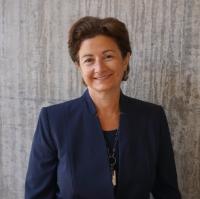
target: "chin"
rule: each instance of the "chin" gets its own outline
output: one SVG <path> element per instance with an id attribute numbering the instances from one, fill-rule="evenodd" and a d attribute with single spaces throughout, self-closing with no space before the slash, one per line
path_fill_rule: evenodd
<path id="1" fill-rule="evenodd" d="M 108 92 L 113 90 L 116 89 L 118 90 L 120 86 L 115 86 L 111 85 L 113 86 L 105 85 L 98 85 L 100 86 L 91 87 L 89 88 L 98 92 Z"/>

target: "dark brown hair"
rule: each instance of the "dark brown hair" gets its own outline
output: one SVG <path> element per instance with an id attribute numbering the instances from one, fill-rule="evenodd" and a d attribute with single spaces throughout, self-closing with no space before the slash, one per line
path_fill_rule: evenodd
<path id="1" fill-rule="evenodd" d="M 81 44 L 85 39 L 92 38 L 98 35 L 103 35 L 111 37 L 116 43 L 118 46 L 121 52 L 123 58 L 127 55 L 128 51 L 131 55 L 131 49 L 129 37 L 127 29 L 124 23 L 115 18 L 110 17 L 101 19 L 97 17 L 87 16 L 82 18 L 81 18 L 73 24 L 70 30 L 69 29 L 68 44 L 69 53 L 73 62 L 75 62 L 79 63 L 78 52 L 80 48 Z M 130 69 L 129 64 L 128 65 L 122 80 L 125 81 L 128 79 L 128 74 Z"/>

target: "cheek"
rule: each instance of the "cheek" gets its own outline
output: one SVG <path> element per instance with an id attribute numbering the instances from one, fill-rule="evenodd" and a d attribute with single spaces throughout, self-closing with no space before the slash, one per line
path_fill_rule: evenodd
<path id="1" fill-rule="evenodd" d="M 118 74 L 124 74 L 124 72 L 126 68 L 121 64 L 119 65 L 118 66 Z"/>
<path id="2" fill-rule="evenodd" d="M 125 72 L 125 68 L 124 67 L 120 67 L 122 68 L 118 71 L 118 79 L 121 80 L 122 80 L 123 77 Z"/>
<path id="3" fill-rule="evenodd" d="M 86 80 L 86 79 L 90 79 L 92 75 L 90 71 L 81 71 L 81 74 L 82 78 Z"/>

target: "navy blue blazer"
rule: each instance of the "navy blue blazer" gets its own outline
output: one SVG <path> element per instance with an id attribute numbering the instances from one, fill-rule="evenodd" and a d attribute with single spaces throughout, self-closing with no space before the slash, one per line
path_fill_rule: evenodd
<path id="1" fill-rule="evenodd" d="M 96 110 L 88 91 L 87 89 L 82 97 L 59 104 L 43 108 L 42 107 L 33 141 L 25 185 L 25 199 L 114 199 L 114 197 L 105 141 L 99 121 L 96 115 Z M 180 199 L 181 197 L 178 188 L 175 164 L 168 126 L 165 114 L 161 106 L 156 105 L 128 97 L 121 93 L 120 98 L 120 108 L 121 112 L 119 130 L 119 169 L 117 199 L 149 199 L 152 192 L 155 199 Z"/>

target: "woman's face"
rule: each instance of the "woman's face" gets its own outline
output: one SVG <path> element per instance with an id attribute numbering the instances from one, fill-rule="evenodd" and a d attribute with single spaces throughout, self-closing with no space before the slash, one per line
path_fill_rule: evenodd
<path id="1" fill-rule="evenodd" d="M 130 56 L 129 52 L 125 58 L 122 57 L 121 52 L 118 46 L 114 40 L 107 36 L 99 35 L 92 38 L 87 39 L 82 42 L 78 53 L 79 61 L 78 68 L 79 66 L 82 76 L 82 77 L 90 91 L 99 91 L 97 92 L 106 91 L 110 91 L 114 89 L 119 90 L 122 79 L 125 71 L 126 71 Z"/>

